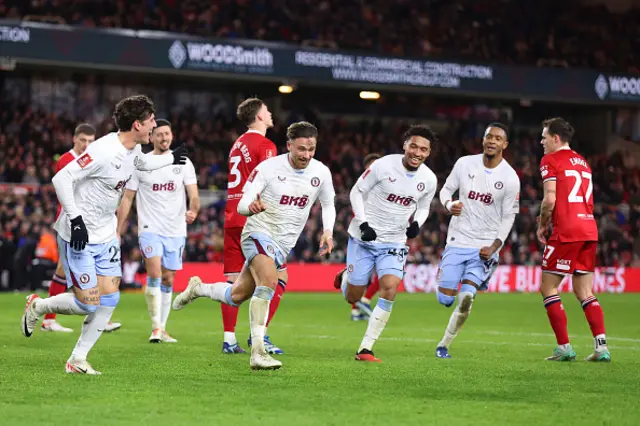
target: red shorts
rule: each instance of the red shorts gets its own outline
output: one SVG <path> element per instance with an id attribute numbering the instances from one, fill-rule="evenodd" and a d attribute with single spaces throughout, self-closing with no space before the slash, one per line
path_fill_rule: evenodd
<path id="1" fill-rule="evenodd" d="M 597 241 L 592 241 L 562 242 L 555 240 L 547 243 L 544 250 L 542 264 L 542 271 L 570 275 L 577 273 L 586 273 L 593 272 L 595 268 Z"/>
<path id="2" fill-rule="evenodd" d="M 241 273 L 245 260 L 241 247 L 241 235 L 243 228 L 239 227 L 235 228 L 224 228 L 223 268 L 223 272 L 226 276 L 228 274 Z"/>

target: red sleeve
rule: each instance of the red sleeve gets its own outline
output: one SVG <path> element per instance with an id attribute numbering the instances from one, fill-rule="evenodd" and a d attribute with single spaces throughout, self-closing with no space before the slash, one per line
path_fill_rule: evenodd
<path id="1" fill-rule="evenodd" d="M 68 152 L 67 152 L 61 156 L 55 166 L 55 173 L 59 172 L 62 169 L 72 161 L 74 160 L 74 159 L 73 155 Z"/>
<path id="2" fill-rule="evenodd" d="M 552 159 L 549 155 L 545 155 L 542 159 L 540 165 L 540 171 L 543 182 L 550 180 L 556 180 L 556 167 Z"/>
<path id="3" fill-rule="evenodd" d="M 257 156 L 258 164 L 269 158 L 277 156 L 277 150 L 275 144 L 270 140 L 265 138 L 264 143 L 259 146 Z"/>

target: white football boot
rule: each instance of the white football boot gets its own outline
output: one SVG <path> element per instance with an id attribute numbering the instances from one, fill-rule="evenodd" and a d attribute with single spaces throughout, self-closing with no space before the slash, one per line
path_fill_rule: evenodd
<path id="1" fill-rule="evenodd" d="M 189 278 L 188 287 L 173 300 L 172 305 L 173 310 L 181 310 L 187 305 L 193 302 L 197 297 L 195 293 L 197 288 L 203 283 L 200 278 L 196 276 Z"/>

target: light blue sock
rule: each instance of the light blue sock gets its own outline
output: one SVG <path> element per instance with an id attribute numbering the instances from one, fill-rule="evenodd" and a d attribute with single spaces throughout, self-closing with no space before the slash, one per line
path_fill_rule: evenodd
<path id="1" fill-rule="evenodd" d="M 379 308 L 387 312 L 391 312 L 393 307 L 393 301 L 390 301 L 382 298 L 378 298 L 377 305 Z"/>
<path id="2" fill-rule="evenodd" d="M 153 288 L 160 287 L 162 282 L 162 278 L 152 278 L 148 276 L 147 277 L 147 287 Z"/>

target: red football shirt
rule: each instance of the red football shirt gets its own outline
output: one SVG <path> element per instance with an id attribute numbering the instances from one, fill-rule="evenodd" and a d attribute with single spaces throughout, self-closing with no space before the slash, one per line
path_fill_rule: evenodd
<path id="1" fill-rule="evenodd" d="M 593 214 L 594 208 L 592 175 L 591 168 L 580 154 L 568 148 L 563 148 L 553 153 L 545 155 L 541 161 L 540 170 L 544 182 L 556 180 L 556 202 L 552 217 L 553 230 L 550 240 L 558 240 L 562 242 L 589 241 L 598 241 L 597 225 Z"/>
<path id="2" fill-rule="evenodd" d="M 277 155 L 277 150 L 275 144 L 270 140 L 256 131 L 249 130 L 238 138 L 232 147 L 229 156 L 229 175 L 227 201 L 225 211 L 225 219 L 224 228 L 240 228 L 244 226 L 247 218 L 241 215 L 237 212 L 237 206 L 243 194 L 242 190 L 248 178 L 257 165 L 266 159 Z"/>
<path id="3" fill-rule="evenodd" d="M 60 157 L 56 163 L 54 167 L 54 174 L 59 172 L 61 170 L 72 161 L 77 158 L 76 152 L 71 149 Z M 61 206 L 59 203 L 57 210 L 56 217 L 56 221 L 61 211 Z"/>

